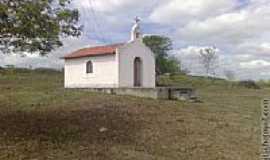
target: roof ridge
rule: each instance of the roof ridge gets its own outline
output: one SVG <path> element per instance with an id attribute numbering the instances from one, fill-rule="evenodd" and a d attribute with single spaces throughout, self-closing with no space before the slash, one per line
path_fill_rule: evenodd
<path id="1" fill-rule="evenodd" d="M 116 43 L 112 44 L 100 45 L 99 45 L 87 47 L 88 48 L 92 48 L 105 47 L 109 47 L 116 46 L 123 45 L 126 43 Z"/>

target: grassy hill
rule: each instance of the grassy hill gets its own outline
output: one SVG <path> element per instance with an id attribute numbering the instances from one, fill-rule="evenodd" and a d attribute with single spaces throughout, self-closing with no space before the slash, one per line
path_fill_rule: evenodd
<path id="1" fill-rule="evenodd" d="M 183 76 L 165 77 L 159 83 L 183 86 L 189 86 L 197 88 L 202 103 L 194 103 L 171 101 L 162 101 L 124 96 L 119 96 L 67 90 L 63 89 L 63 73 L 41 69 L 35 71 L 11 69 L 11 70 L 0 70 L 0 159 L 10 160 L 25 159 L 43 159 L 72 160 L 77 159 L 86 160 L 93 159 L 101 160 L 105 159 L 172 160 L 178 159 L 183 160 L 251 160 L 258 159 L 260 143 L 260 101 L 265 97 L 270 96 L 270 90 L 266 89 L 257 90 L 234 86 L 223 80 L 210 81 L 201 78 Z"/>

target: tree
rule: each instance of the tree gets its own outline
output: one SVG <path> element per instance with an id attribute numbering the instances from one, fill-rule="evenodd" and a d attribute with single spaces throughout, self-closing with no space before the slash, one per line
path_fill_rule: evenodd
<path id="1" fill-rule="evenodd" d="M 0 49 L 3 53 L 20 52 L 38 52 L 39 54 L 44 55 L 56 48 L 62 46 L 61 37 L 70 36 L 78 36 L 81 34 L 82 26 L 77 25 L 79 18 L 79 14 L 78 10 L 68 8 L 68 4 L 69 4 L 71 0 L 1 0 L 0 7 Z"/>
<path id="2" fill-rule="evenodd" d="M 156 71 L 157 75 L 158 75 L 166 73 L 173 73 L 180 72 L 180 61 L 175 58 L 175 57 L 167 55 L 169 54 L 167 53 L 173 49 L 171 39 L 167 37 L 155 35 L 150 35 L 152 36 L 146 36 L 142 39 L 146 46 L 147 46 L 152 50 L 155 55 L 156 61 Z"/>
<path id="3" fill-rule="evenodd" d="M 210 47 L 202 49 L 200 51 L 200 59 L 203 66 L 205 70 L 207 77 L 211 76 L 210 75 L 210 74 L 214 75 L 215 74 L 215 70 L 217 66 L 216 64 L 217 64 L 218 55 L 217 54 L 217 49 L 214 47 Z"/>
<path id="4" fill-rule="evenodd" d="M 179 60 L 173 56 L 169 56 L 166 63 L 167 63 L 165 67 L 165 73 L 177 73 L 181 72 L 181 64 L 180 60 Z"/>

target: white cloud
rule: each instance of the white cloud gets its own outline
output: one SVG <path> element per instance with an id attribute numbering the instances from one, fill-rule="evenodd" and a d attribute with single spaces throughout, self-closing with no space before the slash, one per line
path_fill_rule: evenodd
<path id="1" fill-rule="evenodd" d="M 234 59 L 235 59 L 240 62 L 243 61 L 247 61 L 253 59 L 253 56 L 249 54 L 241 54 L 237 55 L 234 55 Z"/>
<path id="2" fill-rule="evenodd" d="M 265 76 L 269 77 L 270 76 L 270 72 L 261 72 L 260 74 L 261 76 Z"/>
<path id="3" fill-rule="evenodd" d="M 197 19 L 192 20 L 183 27 L 178 28 L 178 36 L 186 40 L 191 42 L 198 41 L 204 41 L 210 43 L 220 43 L 235 44 L 239 44 L 244 42 L 248 40 L 252 40 L 259 37 L 264 36 L 264 34 L 269 34 L 270 20 L 270 4 L 266 4 L 255 8 L 252 6 L 244 9 L 222 14 L 215 16 L 209 17 L 203 20 L 195 20 Z"/>
<path id="4" fill-rule="evenodd" d="M 143 12 L 151 10 L 155 5 L 156 4 L 160 4 L 162 1 L 166 1 L 164 0 L 159 0 L 159 2 L 157 3 L 156 1 L 150 0 L 104 0 L 80 0 L 80 3 L 78 3 L 74 2 L 74 5 L 80 8 L 84 8 L 90 11 L 89 12 L 93 9 L 98 12 L 102 12 L 106 14 L 111 14 L 117 15 L 121 14 L 128 15 L 132 13 L 140 14 Z"/>
<path id="5" fill-rule="evenodd" d="M 256 69 L 264 67 L 269 67 L 270 65 L 270 61 L 260 60 L 251 60 L 253 61 L 245 62 L 241 62 L 240 65 L 242 68 L 254 68 Z"/>
<path id="6" fill-rule="evenodd" d="M 239 56 L 243 55 L 239 53 L 244 53 L 244 55 L 249 55 L 249 58 L 253 58 L 258 57 L 256 58 L 261 58 L 265 57 L 266 59 L 270 58 L 270 43 L 266 42 L 261 42 L 256 41 L 252 42 L 247 42 L 240 44 L 236 47 L 234 52 L 239 54 Z"/>
<path id="7" fill-rule="evenodd" d="M 154 12 L 150 15 L 150 19 L 155 22 L 162 23 L 170 24 L 170 25 L 174 24 L 185 23 L 192 19 L 201 19 L 207 17 L 216 15 L 232 10 L 235 5 L 236 5 L 237 1 L 235 0 L 183 0 L 170 0 L 165 4 L 161 5 L 153 11 Z"/>
<path id="8" fill-rule="evenodd" d="M 183 48 L 179 51 L 178 51 L 177 55 L 178 54 L 182 56 L 197 56 L 195 57 L 199 56 L 199 54 L 200 50 L 204 48 L 205 47 L 191 46 L 186 47 L 188 48 Z"/>

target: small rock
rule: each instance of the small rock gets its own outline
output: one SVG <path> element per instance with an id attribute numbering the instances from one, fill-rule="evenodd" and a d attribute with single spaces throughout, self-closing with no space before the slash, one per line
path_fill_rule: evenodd
<path id="1" fill-rule="evenodd" d="M 103 127 L 99 129 L 99 132 L 106 132 L 108 129 L 104 127 Z"/>
<path id="2" fill-rule="evenodd" d="M 183 147 L 181 147 L 180 150 L 181 152 L 185 152 L 187 150 Z"/>

